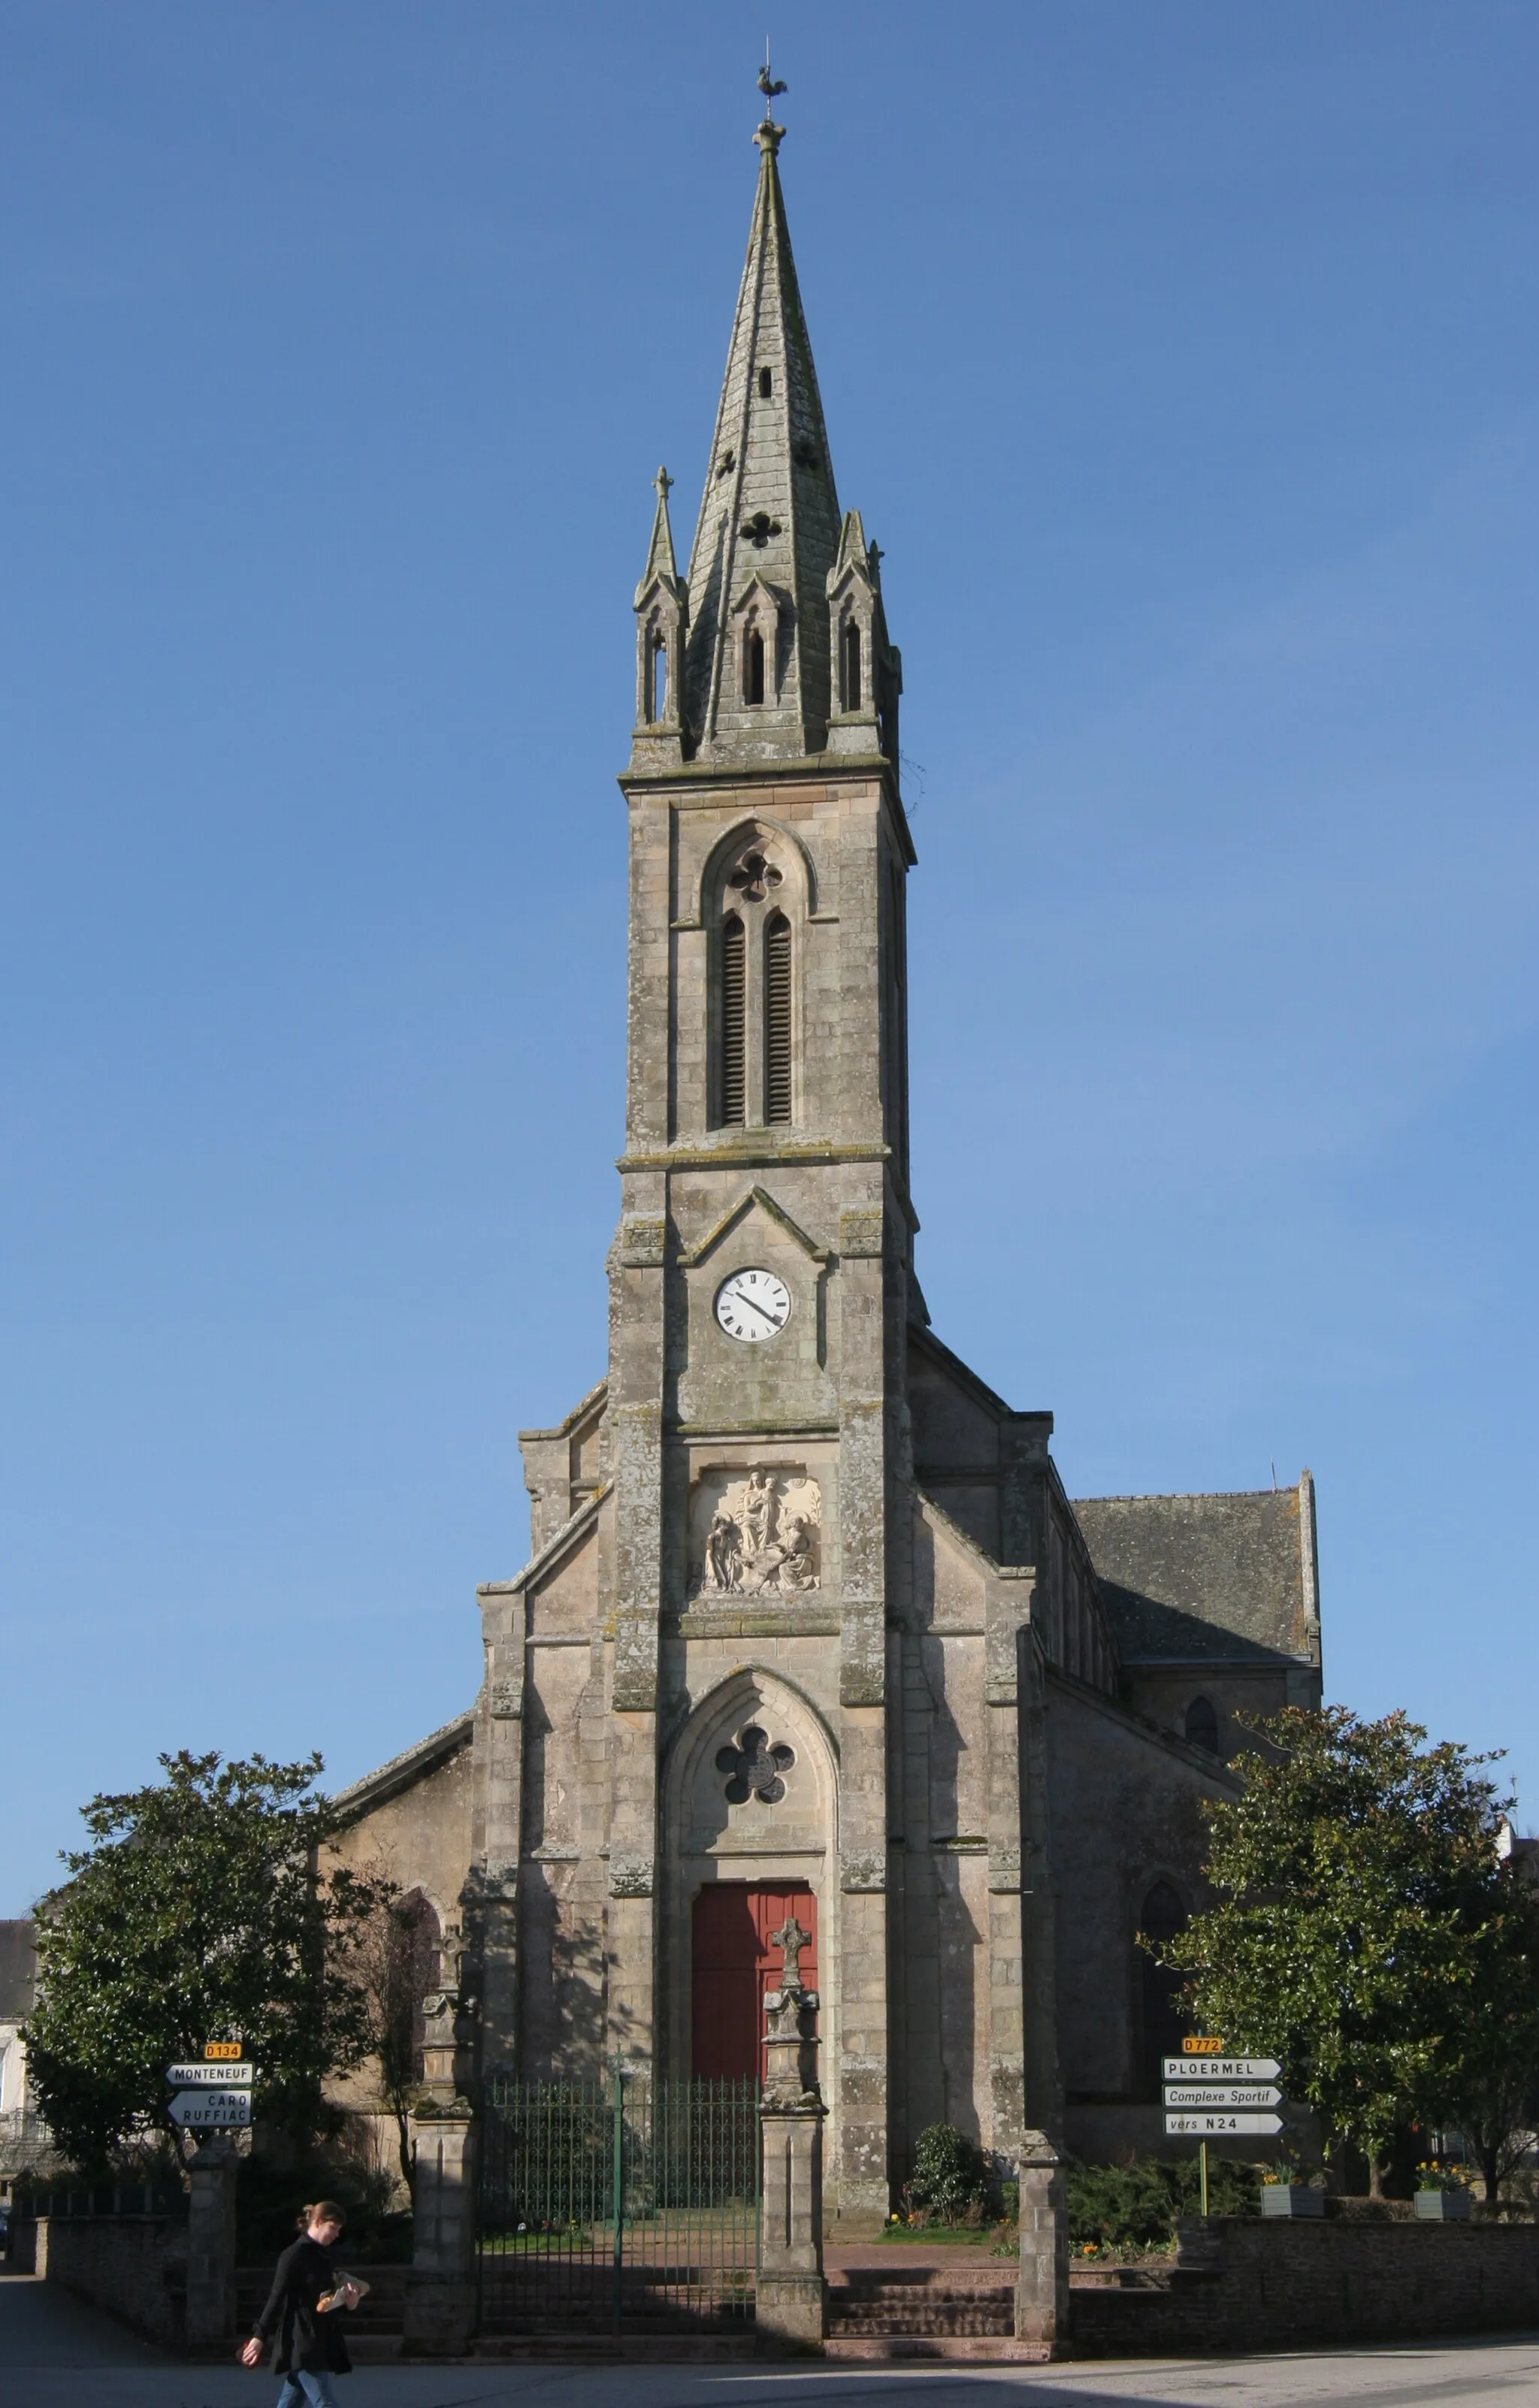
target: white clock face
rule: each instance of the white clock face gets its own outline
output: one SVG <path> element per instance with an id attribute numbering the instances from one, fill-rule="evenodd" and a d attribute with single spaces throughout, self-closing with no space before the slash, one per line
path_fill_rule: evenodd
<path id="1" fill-rule="evenodd" d="M 716 1296 L 715 1310 L 720 1327 L 731 1337 L 751 1344 L 776 1337 L 785 1326 L 791 1312 L 791 1297 L 784 1283 L 768 1269 L 754 1268 L 739 1271 L 725 1281 Z"/>

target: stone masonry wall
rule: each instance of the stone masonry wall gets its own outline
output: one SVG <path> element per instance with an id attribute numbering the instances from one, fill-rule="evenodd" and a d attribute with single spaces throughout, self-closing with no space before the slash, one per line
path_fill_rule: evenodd
<path id="1" fill-rule="evenodd" d="M 1373 2338 L 1528 2328 L 1539 2323 L 1539 2228 L 1411 2223 L 1370 2224 L 1214 2218 L 1218 2252 L 1216 2274 L 1176 2272 L 1168 2283 L 1150 2287 L 1072 2286 L 1071 2329 L 1076 2353 L 1087 2357 L 1261 2350 L 1358 2342 Z"/>
<path id="2" fill-rule="evenodd" d="M 11 2262 L 21 2271 L 36 2273 L 169 2346 L 183 2346 L 189 2230 L 184 2219 L 151 2215 L 28 2218 L 16 2224 Z"/>

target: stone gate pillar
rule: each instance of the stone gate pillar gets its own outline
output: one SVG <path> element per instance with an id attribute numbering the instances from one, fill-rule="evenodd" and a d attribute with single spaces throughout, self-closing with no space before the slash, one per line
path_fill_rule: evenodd
<path id="1" fill-rule="evenodd" d="M 1017 2338 L 1041 2344 L 1049 2356 L 1062 2355 L 1069 2341 L 1068 2232 L 1063 2157 L 1042 2131 L 1028 2131 L 1019 2159 L 1019 2252 L 1016 2323 Z"/>
<path id="2" fill-rule="evenodd" d="M 756 2330 L 762 2343 L 803 2351 L 820 2348 L 826 2327 L 826 2284 L 823 2269 L 822 2197 L 822 2130 L 827 2113 L 818 2085 L 816 2022 L 819 1995 L 800 1985 L 798 1956 L 812 1936 L 791 1919 L 771 1938 L 783 1948 L 781 1987 L 765 1995 L 767 2068 L 760 2115 L 762 2191 L 760 2266 L 756 2294 Z"/>
<path id="3" fill-rule="evenodd" d="M 425 2000 L 424 2091 L 412 2111 L 414 2249 L 406 2292 L 403 2347 L 406 2355 L 454 2357 L 464 2353 L 477 2321 L 476 2245 L 476 2128 L 472 2104 L 457 2088 L 454 2076 L 460 2043 L 460 1995 L 446 1989 Z"/>
<path id="4" fill-rule="evenodd" d="M 235 2330 L 236 2183 L 239 2160 L 230 2138 L 221 2133 L 202 2141 L 190 2168 L 186 2315 L 186 2336 L 190 2345 L 231 2340 Z"/>

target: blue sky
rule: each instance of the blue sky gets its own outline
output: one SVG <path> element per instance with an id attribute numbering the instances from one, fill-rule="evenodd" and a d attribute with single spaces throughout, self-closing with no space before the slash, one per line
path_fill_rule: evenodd
<path id="1" fill-rule="evenodd" d="M 169 1747 L 323 1754 L 341 1784 L 460 1710 L 477 1681 L 476 1582 L 517 1568 L 527 1532 L 515 1429 L 558 1417 L 599 1375 L 622 1107 L 623 766 L 633 682 L 629 609 L 662 457 L 688 540 L 747 233 L 764 20 L 783 75 L 787 196 L 841 493 L 885 547 L 919 867 L 911 883 L 915 1167 L 921 1276 L 938 1331 L 1017 1405 L 1051 1408 L 1071 1493 L 1245 1488 L 1317 1473 L 1329 1692 L 1509 1756 L 1533 1815 L 1536 1072 L 1539 20 L 1527 5 L 1163 5 L 517 6 L 8 1 L 3 163 L 6 736 L 0 898 L 0 1531 L 7 1794 L 0 1913 L 26 1911 L 91 1792 L 139 1783 Z"/>

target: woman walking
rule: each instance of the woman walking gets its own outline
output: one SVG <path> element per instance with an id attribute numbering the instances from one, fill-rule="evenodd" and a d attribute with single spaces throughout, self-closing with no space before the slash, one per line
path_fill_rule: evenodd
<path id="1" fill-rule="evenodd" d="M 348 2277 L 336 2281 L 330 2254 L 344 2223 L 344 2210 L 334 2201 L 321 2200 L 302 2210 L 300 2237 L 280 2255 L 270 2297 L 256 2322 L 253 2334 L 241 2352 L 242 2362 L 252 2369 L 260 2364 L 265 2343 L 277 2336 L 273 2370 L 286 2377 L 277 2408 L 339 2408 L 332 2378 L 351 2370 L 338 2311 L 356 2306 L 363 2293 Z"/>

